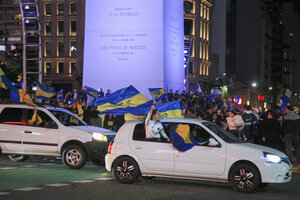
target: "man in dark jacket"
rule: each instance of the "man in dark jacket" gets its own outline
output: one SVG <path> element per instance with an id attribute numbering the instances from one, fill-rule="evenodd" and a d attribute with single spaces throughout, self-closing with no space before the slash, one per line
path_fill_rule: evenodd
<path id="1" fill-rule="evenodd" d="M 292 107 L 291 106 L 287 106 L 285 111 L 285 115 L 283 119 L 284 119 L 283 123 L 285 142 L 285 147 L 286 153 L 289 158 L 291 163 L 294 165 L 296 165 L 296 164 L 293 160 L 293 154 L 292 150 L 294 146 L 294 148 L 296 153 L 296 156 L 299 163 L 300 161 L 300 147 L 299 142 L 300 122 L 300 118 L 298 114 L 294 112 Z"/>

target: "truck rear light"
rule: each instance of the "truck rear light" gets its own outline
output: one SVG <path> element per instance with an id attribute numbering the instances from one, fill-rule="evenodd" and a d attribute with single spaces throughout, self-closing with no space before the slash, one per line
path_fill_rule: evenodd
<path id="1" fill-rule="evenodd" d="M 108 148 L 108 154 L 111 154 L 112 148 L 112 146 L 114 142 L 114 140 L 112 140 L 109 145 Z"/>

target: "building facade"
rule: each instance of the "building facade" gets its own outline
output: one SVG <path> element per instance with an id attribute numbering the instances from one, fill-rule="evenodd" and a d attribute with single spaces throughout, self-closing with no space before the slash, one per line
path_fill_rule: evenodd
<path id="1" fill-rule="evenodd" d="M 212 65 L 210 52 L 211 40 L 211 18 L 213 6 L 213 1 L 209 0 L 184 0 L 184 33 L 185 37 L 191 41 L 191 48 L 188 72 L 189 90 L 193 92 L 196 88 L 198 82 L 203 90 L 208 90 L 212 86 L 213 78 L 215 78 L 211 76 L 211 65 Z"/>

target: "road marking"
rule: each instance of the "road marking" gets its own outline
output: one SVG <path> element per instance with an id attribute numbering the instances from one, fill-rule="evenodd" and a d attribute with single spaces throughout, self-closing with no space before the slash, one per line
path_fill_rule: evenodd
<path id="1" fill-rule="evenodd" d="M 95 178 L 94 180 L 104 181 L 109 180 L 115 179 L 112 177 L 103 177 L 101 178 Z"/>
<path id="2" fill-rule="evenodd" d="M 0 192 L 0 195 L 6 195 L 11 193 L 5 192 Z"/>
<path id="3" fill-rule="evenodd" d="M 56 183 L 54 184 L 48 184 L 44 186 L 48 186 L 53 187 L 58 187 L 70 185 L 71 184 L 63 183 Z"/>
<path id="4" fill-rule="evenodd" d="M 70 182 L 77 183 L 90 183 L 95 181 L 93 180 L 80 180 L 78 181 L 72 181 Z"/>
<path id="5" fill-rule="evenodd" d="M 22 191 L 26 191 L 39 190 L 43 188 L 35 187 L 26 187 L 24 188 L 15 189 L 13 190 Z"/>
<path id="6" fill-rule="evenodd" d="M 17 169 L 19 167 L 3 167 L 1 168 L 0 169 L 1 170 L 6 170 L 13 169 Z"/>

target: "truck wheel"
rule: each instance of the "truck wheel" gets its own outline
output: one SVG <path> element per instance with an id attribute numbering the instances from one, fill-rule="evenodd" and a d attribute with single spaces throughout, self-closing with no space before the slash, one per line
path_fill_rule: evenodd
<path id="1" fill-rule="evenodd" d="M 77 145 L 71 145 L 67 147 L 63 150 L 62 157 L 63 164 L 72 169 L 78 169 L 82 168 L 85 164 L 87 160 L 87 156 L 84 150 L 81 146 Z"/>

